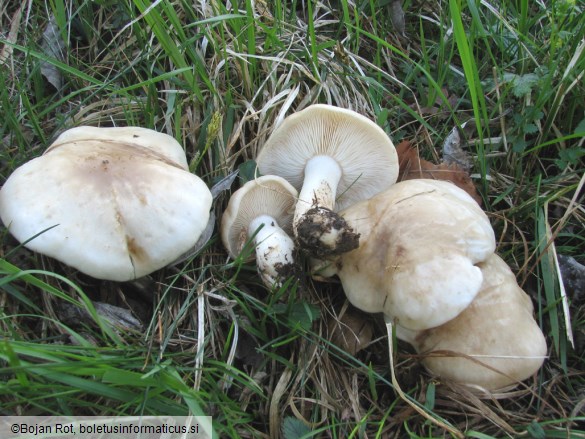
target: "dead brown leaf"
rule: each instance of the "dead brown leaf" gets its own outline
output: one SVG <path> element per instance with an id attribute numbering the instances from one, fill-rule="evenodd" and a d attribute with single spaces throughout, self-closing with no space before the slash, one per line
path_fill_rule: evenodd
<path id="1" fill-rule="evenodd" d="M 373 328 L 372 317 L 352 308 L 348 308 L 344 313 L 331 319 L 329 323 L 329 338 L 332 343 L 352 355 L 367 347 L 372 340 Z"/>
<path id="2" fill-rule="evenodd" d="M 392 25 L 397 33 L 401 36 L 405 36 L 405 14 L 403 9 L 401 0 L 392 0 L 389 5 L 389 13 Z"/>
<path id="3" fill-rule="evenodd" d="M 6 42 L 0 51 L 0 65 L 4 65 L 12 54 L 13 50 L 13 46 L 11 46 L 17 42 L 21 22 L 22 14 L 22 6 L 17 9 L 17 10 L 12 17 L 9 32 L 7 37 Z"/>
<path id="4" fill-rule="evenodd" d="M 402 141 L 396 147 L 399 159 L 399 181 L 424 178 L 450 181 L 468 193 L 477 202 L 481 205 L 482 201 L 467 171 L 456 164 L 450 164 L 444 163 L 436 164 L 420 158 L 417 149 L 413 147 L 409 141 Z"/>
<path id="5" fill-rule="evenodd" d="M 577 260 L 570 256 L 562 255 L 558 255 L 558 260 L 564 286 L 568 295 L 574 303 L 580 302 L 584 299 L 585 289 L 585 266 L 579 263 Z"/>

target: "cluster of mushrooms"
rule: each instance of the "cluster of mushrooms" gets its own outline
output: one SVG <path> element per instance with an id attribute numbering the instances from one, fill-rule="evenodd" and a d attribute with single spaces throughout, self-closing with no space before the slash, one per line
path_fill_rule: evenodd
<path id="1" fill-rule="evenodd" d="M 434 375 L 492 391 L 514 385 L 535 373 L 543 363 L 547 350 L 545 339 L 533 316 L 532 301 L 518 285 L 508 265 L 495 253 L 495 236 L 486 214 L 467 193 L 450 182 L 422 179 L 398 182 L 398 159 L 393 143 L 383 130 L 369 119 L 350 110 L 317 104 L 289 116 L 275 130 L 257 155 L 258 177 L 234 191 L 221 220 L 221 238 L 230 256 L 236 258 L 252 245 L 260 278 L 269 288 L 280 287 L 296 270 L 295 258 L 299 250 L 309 255 L 312 274 L 317 279 L 337 276 L 350 303 L 363 311 L 383 314 L 388 324 L 423 357 L 422 362 Z M 184 151 L 178 142 L 169 136 L 141 128 L 101 128 L 79 127 L 64 132 L 42 155 L 15 170 L 0 191 L 0 217 L 13 236 L 30 249 L 44 253 L 97 278 L 122 281 L 138 278 L 168 265 L 195 246 L 209 222 L 213 197 L 204 182 L 189 171 Z"/>
<path id="2" fill-rule="evenodd" d="M 286 118 L 275 130 L 261 149 L 256 160 L 261 177 L 247 183 L 234 193 L 223 216 L 221 231 L 223 241 L 231 256 L 235 258 L 252 238 L 255 246 L 258 272 L 268 287 L 279 286 L 291 272 L 296 246 L 310 256 L 313 274 L 316 279 L 337 275 L 351 304 L 368 313 L 383 313 L 386 321 L 395 328 L 397 337 L 410 343 L 423 357 L 423 363 L 434 375 L 490 390 L 500 389 L 516 384 L 534 374 L 543 363 L 547 350 L 545 338 L 533 317 L 533 305 L 527 294 L 519 287 L 511 270 L 496 253 L 494 232 L 485 213 L 471 196 L 450 182 L 425 179 L 398 181 L 398 159 L 393 143 L 379 126 L 355 112 L 326 105 L 313 105 Z"/>

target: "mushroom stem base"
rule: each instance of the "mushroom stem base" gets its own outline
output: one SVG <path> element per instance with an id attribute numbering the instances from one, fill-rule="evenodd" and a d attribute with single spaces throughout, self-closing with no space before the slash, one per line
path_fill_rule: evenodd
<path id="1" fill-rule="evenodd" d="M 329 209 L 321 206 L 310 208 L 300 219 L 297 228 L 297 240 L 299 247 L 303 249 L 313 257 L 321 258 L 325 258 L 342 254 L 358 248 L 360 235 L 356 233 L 343 217 Z"/>
<path id="2" fill-rule="evenodd" d="M 296 267 L 294 261 L 294 244 L 292 240 L 277 223 L 275 219 L 267 215 L 260 215 L 253 220 L 249 226 L 249 235 L 254 237 L 254 241 L 256 248 L 256 257 L 257 269 L 265 285 L 269 288 L 276 287 L 280 288 L 287 278 L 296 273 Z"/>

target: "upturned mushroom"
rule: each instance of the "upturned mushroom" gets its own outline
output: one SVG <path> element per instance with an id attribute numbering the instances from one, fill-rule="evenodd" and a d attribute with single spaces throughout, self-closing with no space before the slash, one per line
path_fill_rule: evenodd
<path id="1" fill-rule="evenodd" d="M 387 320 L 412 330 L 422 330 L 438 326 L 454 318 L 468 306 L 479 291 L 483 280 L 481 271 L 476 265 L 494 252 L 495 238 L 489 220 L 484 212 L 468 194 L 449 182 L 419 179 L 400 182 L 374 197 L 339 212 L 361 236 L 360 248 L 331 259 L 318 273 L 323 276 L 338 275 L 348 300 L 356 307 L 367 312 L 383 312 Z"/>
<path id="2" fill-rule="evenodd" d="M 483 275 L 483 282 L 479 293 L 467 308 L 455 318 L 440 326 L 420 331 L 410 331 L 397 326 L 397 336 L 413 345 L 417 352 L 424 355 L 423 364 L 435 375 L 465 384 L 479 386 L 488 390 L 498 390 L 518 383 L 534 374 L 541 366 L 546 357 L 547 347 L 544 335 L 533 317 L 533 306 L 529 297 L 518 285 L 514 274 L 505 262 L 494 253 L 486 261 L 478 263 Z"/>
<path id="3" fill-rule="evenodd" d="M 392 141 L 380 127 L 367 118 L 353 111 L 328 105 L 315 104 L 289 116 L 275 130 L 262 148 L 256 159 L 260 172 L 265 175 L 271 174 L 283 177 L 299 190 L 299 200 L 296 205 L 293 222 L 293 232 L 302 247 L 310 253 L 317 256 L 342 253 L 358 246 L 359 238 L 338 215 L 333 212 L 369 198 L 389 187 L 396 182 L 398 174 L 398 158 Z"/>
<path id="4" fill-rule="evenodd" d="M 265 285 L 269 288 L 281 286 L 285 280 L 295 272 L 294 255 L 294 243 L 288 234 L 291 228 L 294 206 L 297 199 L 297 190 L 281 177 L 269 175 L 257 178 L 246 183 L 231 196 L 226 209 L 223 214 L 221 225 L 221 238 L 230 256 L 234 258 L 239 256 L 247 243 L 252 241 L 255 248 L 256 263 L 258 272 Z"/>
<path id="5" fill-rule="evenodd" d="M 188 171 L 187 161 L 181 145 L 170 136 L 147 129 L 137 127 L 111 128 L 77 127 L 62 133 L 43 155 L 26 163 L 14 171 L 0 191 L 0 217 L 12 235 L 30 249 L 48 255 L 95 278 L 119 281 L 127 281 L 146 275 L 167 265 L 193 246 L 207 225 L 212 199 L 210 191 L 202 180 Z"/>

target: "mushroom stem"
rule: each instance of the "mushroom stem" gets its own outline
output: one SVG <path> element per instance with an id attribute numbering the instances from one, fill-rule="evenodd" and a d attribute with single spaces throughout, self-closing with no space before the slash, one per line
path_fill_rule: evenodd
<path id="1" fill-rule="evenodd" d="M 303 185 L 299 195 L 299 200 L 296 205 L 293 221 L 293 232 L 301 247 L 313 256 L 324 257 L 340 254 L 357 248 L 359 244 L 359 237 L 341 216 L 333 211 L 338 185 L 342 175 L 342 170 L 336 160 L 329 156 L 323 155 L 318 155 L 311 158 L 306 164 Z"/>
<path id="2" fill-rule="evenodd" d="M 333 209 L 335 202 L 336 192 L 342 173 L 341 168 L 335 159 L 329 156 L 323 155 L 317 155 L 310 159 L 306 164 L 304 171 L 304 179 L 302 188 L 299 194 L 299 200 L 296 205 L 292 228 L 296 231 L 298 223 L 308 210 L 318 206 Z"/>
<path id="3" fill-rule="evenodd" d="M 294 273 L 294 242 L 278 224 L 275 219 L 268 215 L 260 215 L 250 222 L 248 230 L 249 236 L 254 236 L 254 243 L 256 250 L 256 259 L 258 272 L 267 287 L 272 288 L 273 286 L 280 287 L 289 276 Z"/>

